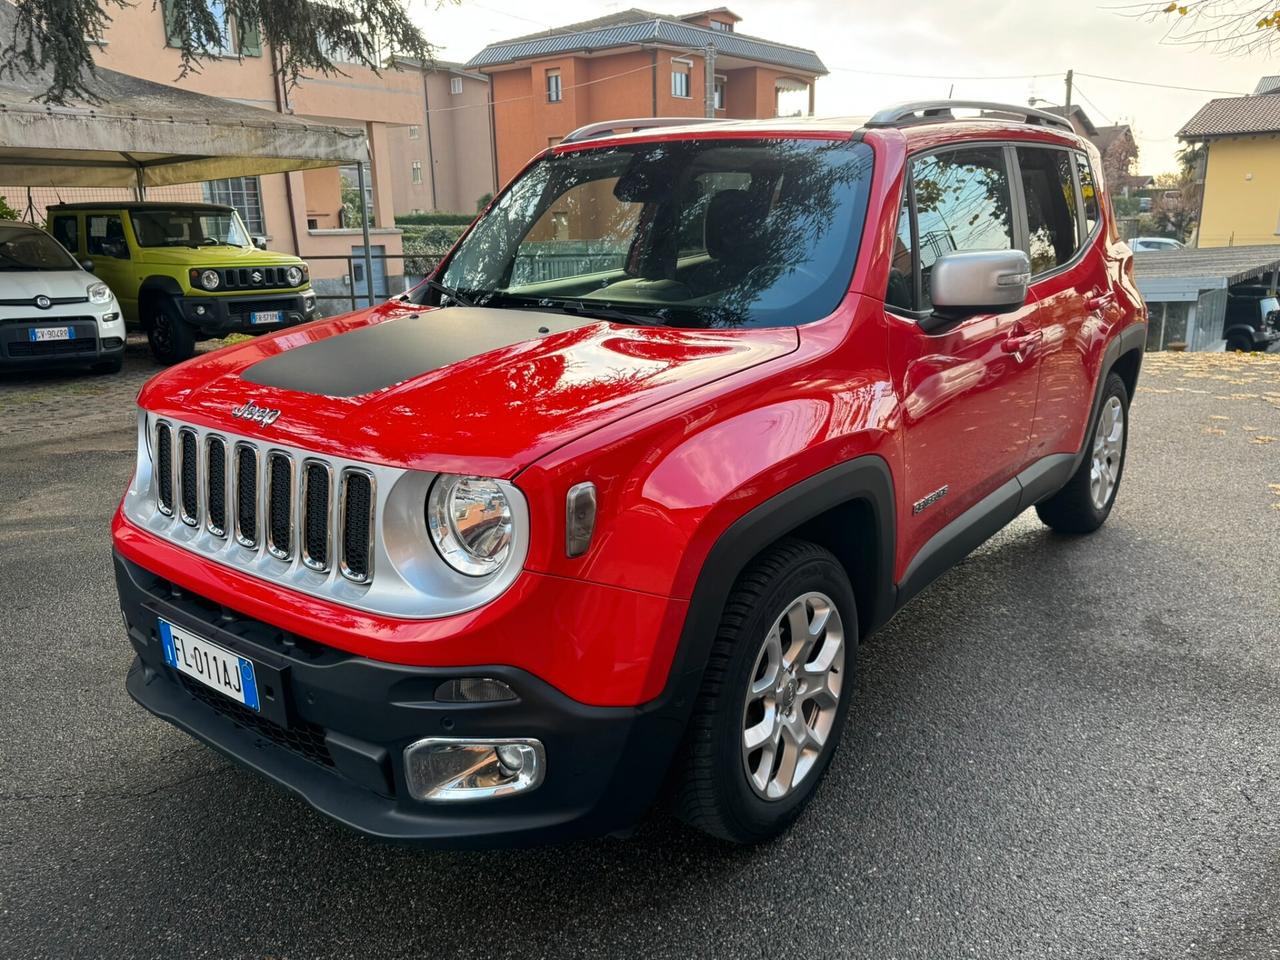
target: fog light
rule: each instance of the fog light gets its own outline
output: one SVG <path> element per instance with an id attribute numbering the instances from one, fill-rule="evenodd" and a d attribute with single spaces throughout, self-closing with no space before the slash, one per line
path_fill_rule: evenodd
<path id="1" fill-rule="evenodd" d="M 410 745 L 404 752 L 406 781 L 410 793 L 417 801 L 452 802 L 494 799 L 534 789 L 542 783 L 545 775 L 545 754 L 541 742 L 531 739 L 478 740 L 453 738 L 427 738 Z"/>
<path id="2" fill-rule="evenodd" d="M 195 308 L 195 313 L 200 316 L 204 316 L 207 312 L 205 307 L 202 305 L 197 305 Z"/>
<path id="3" fill-rule="evenodd" d="M 489 678 L 454 678 L 439 685 L 435 692 L 436 700 L 446 702 L 497 702 L 517 699 L 514 691 L 504 682 Z"/>

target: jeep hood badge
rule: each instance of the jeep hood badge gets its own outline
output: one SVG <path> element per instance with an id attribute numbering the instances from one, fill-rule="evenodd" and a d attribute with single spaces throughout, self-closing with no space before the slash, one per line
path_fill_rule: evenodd
<path id="1" fill-rule="evenodd" d="M 232 417 L 259 423 L 264 426 L 268 426 L 275 422 L 281 414 L 281 410 L 259 407 L 254 400 L 249 400 L 244 404 L 231 410 Z"/>

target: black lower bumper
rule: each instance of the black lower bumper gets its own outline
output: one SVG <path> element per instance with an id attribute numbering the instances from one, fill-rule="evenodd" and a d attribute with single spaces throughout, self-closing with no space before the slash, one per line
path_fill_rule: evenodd
<path id="1" fill-rule="evenodd" d="M 58 317 L 10 321 L 0 324 L 0 369 L 43 369 L 74 366 L 86 366 L 119 361 L 124 357 L 125 343 L 123 337 L 99 337 L 98 319 L 94 316 Z M 66 326 L 75 334 L 70 340 L 32 341 L 30 335 L 30 330 L 52 326 Z"/>
<path id="2" fill-rule="evenodd" d="M 249 333 L 271 331 L 316 319 L 318 315 L 317 301 L 314 292 L 308 290 L 300 293 L 223 296 L 176 297 L 175 301 L 185 320 L 198 328 L 206 337 L 221 337 L 238 332 Z M 254 314 L 276 313 L 280 314 L 280 320 L 267 323 L 254 323 Z"/>
<path id="3" fill-rule="evenodd" d="M 115 567 L 123 614 L 137 657 L 128 673 L 127 690 L 138 703 L 276 784 L 296 794 L 319 811 L 359 831 L 382 838 L 441 846 L 509 846 L 601 835 L 630 827 L 653 802 L 684 729 L 679 713 L 647 708 L 599 708 L 577 703 L 526 672 L 498 665 L 443 669 L 396 666 L 347 654 L 249 619 L 178 588 L 116 554 Z M 544 743 L 547 777 L 535 790 L 493 800 L 462 803 L 422 803 L 408 796 L 401 753 L 412 742 L 427 737 L 533 737 Z M 254 661 L 263 705 L 259 714 L 180 675 L 165 663 L 156 626 L 160 617 Z M 434 692 L 444 680 L 464 676 L 486 676 L 503 680 L 518 694 L 515 701 L 469 704 L 437 701 Z"/>

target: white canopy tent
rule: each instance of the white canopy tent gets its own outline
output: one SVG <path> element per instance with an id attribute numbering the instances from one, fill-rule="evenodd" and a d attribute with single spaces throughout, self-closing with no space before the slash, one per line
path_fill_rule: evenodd
<path id="1" fill-rule="evenodd" d="M 369 154 L 363 130 L 326 125 L 154 82 L 107 69 L 98 69 L 89 81 L 99 100 L 53 107 L 36 101 L 49 88 L 50 71 L 24 75 L 14 67 L 0 78 L 0 185 L 18 187 L 120 187 L 133 189 L 141 200 L 146 188 L 353 164 L 359 172 L 359 195 L 367 207 L 363 170 Z M 13 35 L 16 12 L 8 3 L 0 2 L 0 37 Z M 369 210 L 363 211 L 367 231 Z M 371 266 L 365 265 L 372 286 Z"/>

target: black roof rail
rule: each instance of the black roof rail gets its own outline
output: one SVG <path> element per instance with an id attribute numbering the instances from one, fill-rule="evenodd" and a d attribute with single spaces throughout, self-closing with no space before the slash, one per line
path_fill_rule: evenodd
<path id="1" fill-rule="evenodd" d="M 645 129 L 728 122 L 730 118 L 686 117 L 652 117 L 623 119 L 591 123 L 574 130 L 562 139 L 561 143 L 573 143 L 610 135 Z"/>
<path id="2" fill-rule="evenodd" d="M 903 103 L 880 110 L 867 122 L 866 127 L 900 127 L 925 123 L 950 121 L 957 119 L 952 112 L 953 108 L 977 110 L 982 118 L 993 119 L 1015 118 L 1024 123 L 1061 129 L 1074 133 L 1074 129 L 1067 118 L 1029 107 L 995 102 L 960 100 L 929 100 Z"/>

